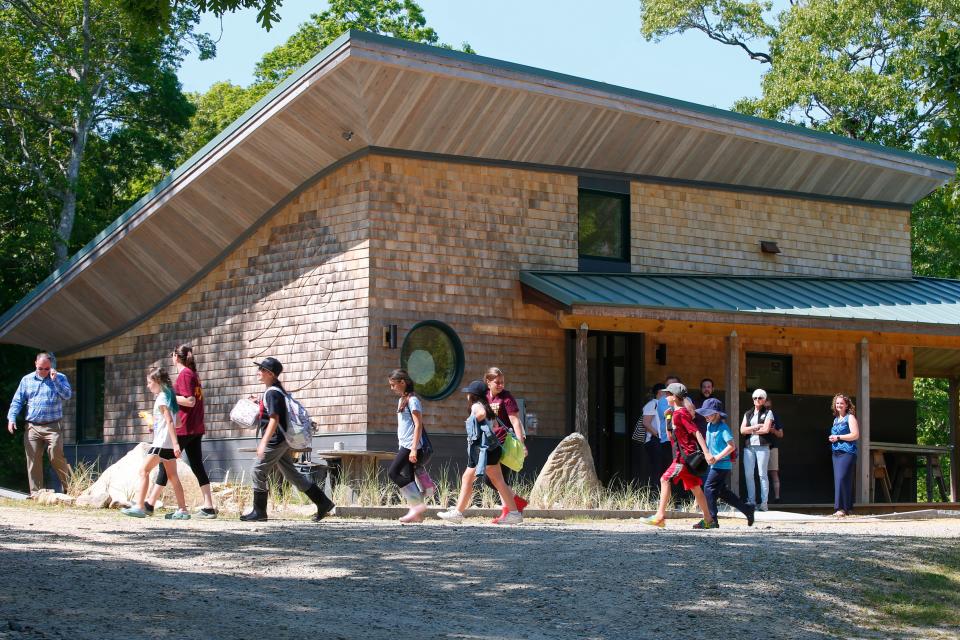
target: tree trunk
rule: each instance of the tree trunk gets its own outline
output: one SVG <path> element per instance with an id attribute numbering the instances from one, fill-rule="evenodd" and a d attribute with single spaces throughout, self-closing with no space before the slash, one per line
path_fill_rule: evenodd
<path id="1" fill-rule="evenodd" d="M 56 259 L 55 268 L 62 266 L 68 258 L 68 251 L 76 214 L 77 191 L 80 169 L 90 126 L 90 122 L 78 122 L 65 177 L 65 186 L 61 198 L 62 205 L 55 240 L 55 255 Z"/>

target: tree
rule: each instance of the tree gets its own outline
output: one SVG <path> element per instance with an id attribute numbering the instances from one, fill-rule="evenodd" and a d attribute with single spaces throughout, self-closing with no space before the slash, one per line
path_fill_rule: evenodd
<path id="1" fill-rule="evenodd" d="M 426 20 L 422 8 L 412 0 L 331 0 L 326 11 L 311 16 L 311 20 L 301 25 L 297 32 L 284 43 L 266 54 L 257 65 L 255 75 L 257 84 L 275 86 L 344 33 L 351 29 L 386 35 L 414 42 L 436 45 L 439 39 L 434 29 L 426 26 Z M 467 52 L 474 52 L 468 44 L 464 43 L 462 48 Z"/>
<path id="2" fill-rule="evenodd" d="M 123 0 L 123 5 L 126 11 L 148 26 L 161 27 L 169 24 L 171 18 L 178 8 L 189 7 L 200 13 L 210 12 L 219 17 L 238 10 L 254 8 L 258 9 L 257 21 L 268 32 L 280 18 L 278 11 L 281 7 L 283 0 Z"/>
<path id="3" fill-rule="evenodd" d="M 0 108 L 10 139 L 0 149 L 7 178 L 28 179 L 27 189 L 45 194 L 34 206 L 47 210 L 54 233 L 52 239 L 56 266 L 62 264 L 69 254 L 83 182 L 84 160 L 93 139 L 105 144 L 122 138 L 142 152 L 153 146 L 154 156 L 172 156 L 173 142 L 188 122 L 191 107 L 182 94 L 175 72 L 186 52 L 184 42 L 188 39 L 200 48 L 202 56 L 211 56 L 214 48 L 208 37 L 192 34 L 198 18 L 193 10 L 177 9 L 167 29 L 146 29 L 122 10 L 118 0 L 1 0 L 0 5 Z M 159 149 L 166 138 L 168 154 Z"/>
<path id="4" fill-rule="evenodd" d="M 450 48 L 447 44 L 438 44 L 439 38 L 435 31 L 427 25 L 422 8 L 412 0 L 331 0 L 328 10 L 313 15 L 283 44 L 266 53 L 255 68 L 255 82 L 246 88 L 224 82 L 214 84 L 205 94 L 191 94 L 190 99 L 196 109 L 188 132 L 184 138 L 180 161 L 186 160 L 276 86 L 348 30 L 361 30 L 390 36 L 410 41 Z M 468 43 L 462 43 L 461 50 L 467 53 L 476 53 Z"/>

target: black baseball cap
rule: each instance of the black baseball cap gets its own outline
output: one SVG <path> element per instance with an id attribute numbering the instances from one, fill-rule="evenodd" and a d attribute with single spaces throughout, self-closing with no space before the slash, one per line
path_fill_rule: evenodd
<path id="1" fill-rule="evenodd" d="M 273 373 L 274 375 L 279 376 L 283 370 L 283 366 L 280 361 L 272 357 L 266 357 L 260 362 L 254 361 L 254 364 Z"/>
<path id="2" fill-rule="evenodd" d="M 487 393 L 488 389 L 487 385 L 481 380 L 474 380 L 461 390 L 462 392 L 471 394 L 480 397 L 485 397 Z"/>

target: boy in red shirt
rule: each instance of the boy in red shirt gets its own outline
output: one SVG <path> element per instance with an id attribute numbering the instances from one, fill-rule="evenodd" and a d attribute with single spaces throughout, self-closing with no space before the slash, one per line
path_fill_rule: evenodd
<path id="1" fill-rule="evenodd" d="M 656 514 L 642 519 L 641 523 L 664 528 L 667 505 L 671 498 L 671 483 L 683 483 L 684 489 L 692 492 L 703 515 L 703 529 L 716 528 L 716 522 L 712 519 L 702 486 L 702 480 L 687 467 L 684 461 L 684 454 L 689 455 L 696 451 L 698 444 L 702 451 L 707 452 L 707 446 L 689 411 L 684 405 L 683 400 L 687 395 L 687 388 L 682 383 L 672 383 L 666 387 L 668 405 L 672 410 L 672 422 L 674 436 L 678 449 L 675 453 L 673 462 L 661 477 L 660 502 Z"/>

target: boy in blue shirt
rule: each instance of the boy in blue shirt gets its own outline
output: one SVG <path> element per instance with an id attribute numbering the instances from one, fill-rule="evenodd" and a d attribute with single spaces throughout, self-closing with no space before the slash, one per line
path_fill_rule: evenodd
<path id="1" fill-rule="evenodd" d="M 730 428 L 724 421 L 728 416 L 721 411 L 722 405 L 718 399 L 708 398 L 696 412 L 707 420 L 706 447 L 705 458 L 711 466 L 704 486 L 704 490 L 710 513 L 716 526 L 720 526 L 717 517 L 717 498 L 720 498 L 743 513 L 747 519 L 748 526 L 752 526 L 754 522 L 755 506 L 744 503 L 739 497 L 728 488 L 728 478 L 732 470 L 731 457 L 737 447 Z M 705 528 L 702 519 L 694 528 Z"/>

